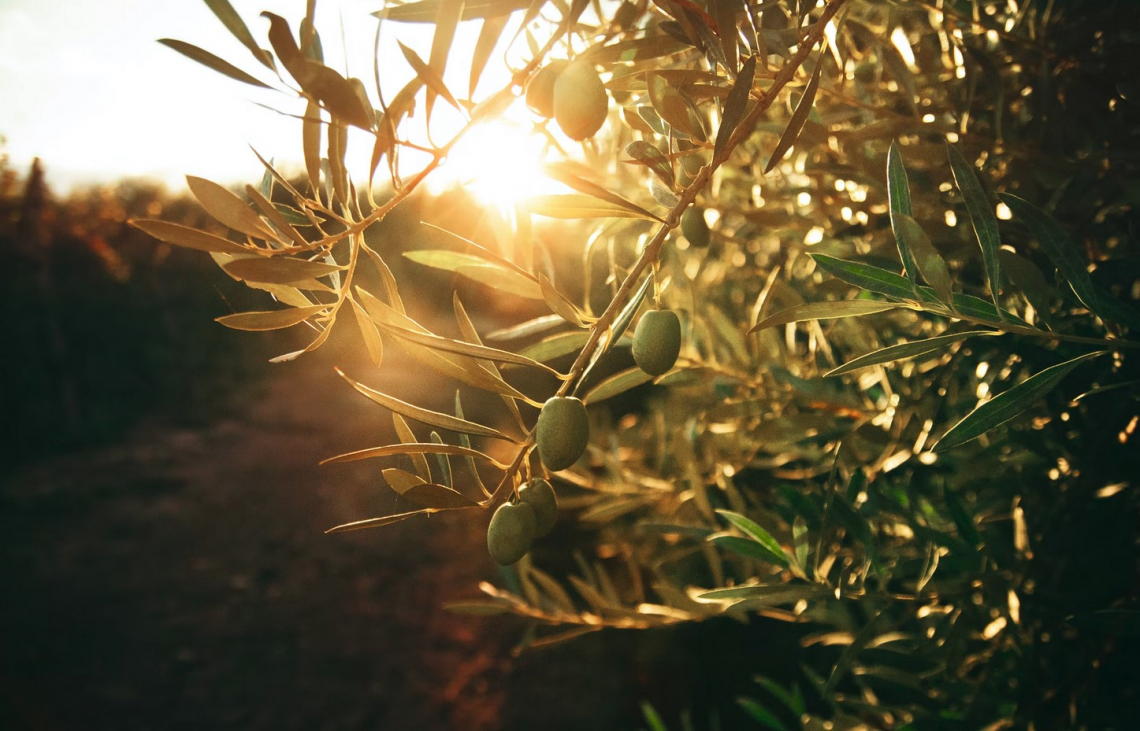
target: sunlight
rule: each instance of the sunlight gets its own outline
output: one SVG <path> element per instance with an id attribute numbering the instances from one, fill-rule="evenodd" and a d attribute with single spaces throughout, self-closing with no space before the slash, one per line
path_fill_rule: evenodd
<path id="1" fill-rule="evenodd" d="M 547 156 L 543 139 L 529 130 L 528 125 L 504 119 L 496 119 L 475 126 L 456 144 L 443 167 L 428 182 L 429 189 L 436 194 L 455 187 L 462 187 L 483 203 L 505 211 L 514 207 L 518 202 L 534 195 L 554 192 L 559 186 L 544 174 L 543 166 Z"/>

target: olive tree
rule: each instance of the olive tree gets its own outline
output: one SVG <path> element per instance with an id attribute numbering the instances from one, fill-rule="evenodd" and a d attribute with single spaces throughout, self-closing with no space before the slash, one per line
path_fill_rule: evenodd
<path id="1" fill-rule="evenodd" d="M 368 369 L 340 373 L 346 384 L 391 413 L 398 442 L 349 451 L 328 461 L 373 460 L 407 509 L 392 515 L 358 516 L 331 531 L 370 529 L 447 510 L 489 525 L 488 549 L 509 580 L 452 611 L 519 615 L 532 623 L 531 646 L 614 627 L 649 628 L 728 616 L 797 624 L 803 647 L 795 682 L 762 681 L 740 707 L 767 728 L 1106 727 L 1132 714 L 1114 701 L 1132 692 L 1125 649 L 1136 647 L 1137 397 L 1138 266 L 1131 208 L 1137 195 L 1118 173 L 1135 167 L 1133 87 L 1121 67 L 1136 39 L 1099 32 L 1114 8 L 1088 5 L 1081 14 L 1052 3 L 850 0 L 416 0 L 379 7 L 375 48 L 349 62 L 349 77 L 324 62 L 313 2 L 297 25 L 267 12 L 253 31 L 224 0 L 207 3 L 254 57 L 241 68 L 181 40 L 162 43 L 236 80 L 282 91 L 281 109 L 296 115 L 304 174 L 293 179 L 264 159 L 266 178 L 239 195 L 211 181 L 189 178 L 191 190 L 219 226 L 204 231 L 148 219 L 134 224 L 164 242 L 206 251 L 228 275 L 266 292 L 266 309 L 218 318 L 225 327 L 257 331 L 304 326 L 312 339 L 285 361 L 319 349 L 336 328 L 352 332 L 379 372 L 392 345 L 433 370 L 455 397 L 442 411 L 375 387 Z M 516 142 L 538 140 L 545 186 L 488 208 L 494 224 L 475 230 L 424 215 L 425 248 L 405 250 L 374 232 L 455 158 L 465 138 L 511 115 L 527 120 Z M 448 297 L 454 327 L 429 329 L 418 321 L 441 302 L 407 267 L 442 270 L 487 293 L 478 306 Z M 590 549 L 575 552 L 576 572 L 547 572 L 529 555 L 544 534 L 568 521 Z M 407 83 L 376 60 L 397 42 Z M 480 393 L 501 397 L 499 405 L 464 411 L 464 398 Z M 428 26 L 431 45 L 397 41 Z M 496 149 L 508 173 L 518 150 Z"/>

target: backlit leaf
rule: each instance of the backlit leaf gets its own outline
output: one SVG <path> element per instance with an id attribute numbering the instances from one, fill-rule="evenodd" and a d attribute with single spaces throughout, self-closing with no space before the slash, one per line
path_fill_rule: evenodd
<path id="1" fill-rule="evenodd" d="M 750 56 L 743 64 L 725 102 L 722 115 L 722 120 L 716 136 L 714 151 L 714 159 L 720 159 L 732 134 L 744 117 L 753 85 L 757 60 L 755 56 Z"/>
<path id="2" fill-rule="evenodd" d="M 626 153 L 635 161 L 649 168 L 670 191 L 674 186 L 674 175 L 672 167 L 668 159 L 658 148 L 648 142 L 642 140 L 638 140 L 628 144 L 625 149 Z"/>
<path id="3" fill-rule="evenodd" d="M 791 564 L 791 559 L 776 540 L 767 531 L 750 519 L 737 513 L 726 510 L 716 510 L 717 513 L 726 519 L 733 525 L 766 549 L 772 556 L 770 561 L 786 568 Z"/>
<path id="4" fill-rule="evenodd" d="M 188 175 L 186 178 L 188 186 L 199 202 L 211 216 L 227 227 L 257 238 L 268 239 L 277 239 L 270 229 L 250 207 L 236 195 L 217 183 L 198 177 Z"/>
<path id="5" fill-rule="evenodd" d="M 807 303 L 791 307 L 771 315 L 755 325 L 749 332 L 755 332 L 769 327 L 810 320 L 843 318 L 873 314 L 898 308 L 903 305 L 898 303 L 866 300 L 842 300 L 838 301 Z"/>
<path id="6" fill-rule="evenodd" d="M 933 447 L 933 451 L 942 452 L 970 441 L 1018 416 L 1059 384 L 1075 367 L 1088 360 L 1104 353 L 1096 352 L 1081 356 L 1043 370 L 979 406 L 949 430 L 943 436 Z"/>
<path id="7" fill-rule="evenodd" d="M 988 283 L 995 306 L 1000 306 L 998 297 L 1001 283 L 999 258 L 1000 240 L 996 215 L 988 196 L 980 184 L 972 166 L 955 146 L 947 145 L 953 175 L 956 183 L 963 197 L 972 226 L 981 248 Z"/>
<path id="8" fill-rule="evenodd" d="M 908 179 L 896 141 L 892 141 L 887 157 L 887 181 L 891 223 L 905 273 L 912 284 L 917 284 L 917 266 L 907 245 L 907 240 L 898 223 L 899 214 L 911 217 L 913 214 Z"/>
<path id="9" fill-rule="evenodd" d="M 403 44 L 399 43 L 400 48 L 405 58 L 415 71 L 417 75 L 429 89 L 433 91 L 458 110 L 463 109 L 447 87 L 442 78 L 421 59 L 414 51 Z"/>
<path id="10" fill-rule="evenodd" d="M 130 220 L 130 224 L 155 238 L 167 243 L 201 251 L 245 255 L 251 253 L 251 249 L 218 236 L 185 226 L 164 221 L 148 219 Z"/>
<path id="11" fill-rule="evenodd" d="M 263 88 L 273 88 L 217 56 L 205 50 L 191 44 L 179 40 L 163 38 L 158 41 L 160 43 L 213 70 L 238 81 Z"/>
<path id="12" fill-rule="evenodd" d="M 906 250 L 924 279 L 931 285 L 937 296 L 938 301 L 949 304 L 953 301 L 952 283 L 948 267 L 945 261 L 935 248 L 921 226 L 908 215 L 900 212 L 892 212 L 892 221 L 895 233 L 899 243 L 900 252 Z"/>
<path id="13" fill-rule="evenodd" d="M 654 377 L 638 367 L 634 367 L 609 376 L 594 387 L 583 397 L 583 401 L 588 404 L 596 403 L 629 390 L 653 380 Z"/>
<path id="14" fill-rule="evenodd" d="M 507 467 L 484 453 L 473 449 L 455 445 L 434 443 L 422 443 L 416 442 L 396 444 L 370 448 L 347 453 L 323 460 L 320 464 L 327 464 L 362 460 L 382 457 L 404 455 L 443 454 L 481 459 L 490 462 L 500 469 Z"/>
<path id="15" fill-rule="evenodd" d="M 764 170 L 765 174 L 771 171 L 782 159 L 787 152 L 796 142 L 812 109 L 822 69 L 826 56 L 821 52 L 812 75 L 783 134 L 778 142 L 768 163 Z"/>
<path id="16" fill-rule="evenodd" d="M 358 391 L 375 402 L 403 416 L 442 429 L 514 442 L 517 441 L 492 428 L 413 405 L 356 382 L 337 369 L 338 373 Z"/>
<path id="17" fill-rule="evenodd" d="M 226 27 L 254 56 L 257 60 L 268 68 L 273 69 L 274 65 L 271 56 L 268 52 L 257 45 L 246 25 L 227 0 L 205 0 L 206 4 Z"/>
<path id="18" fill-rule="evenodd" d="M 425 480 L 418 476 L 397 468 L 387 468 L 381 471 L 383 477 L 390 487 L 398 493 L 402 495 L 409 489 L 418 485 L 427 484 Z"/>
<path id="19" fill-rule="evenodd" d="M 328 310 L 328 306 L 322 305 L 294 308 L 280 310 L 239 313 L 216 318 L 216 321 L 232 329 L 252 331 L 266 331 L 287 328 L 300 323 L 309 318 Z"/>
<path id="20" fill-rule="evenodd" d="M 477 507 L 478 503 L 453 489 L 443 485 L 431 483 L 425 483 L 412 486 L 401 494 L 403 498 L 417 505 L 438 510 L 456 509 Z"/>
<path id="21" fill-rule="evenodd" d="M 563 195 L 541 195 L 525 199 L 524 206 L 533 213 L 553 218 L 570 219 L 607 217 L 628 218 L 645 218 L 650 220 L 661 221 L 658 217 L 636 206 L 632 208 L 596 198 L 590 195 L 572 194 Z"/>
<path id="22" fill-rule="evenodd" d="M 370 358 L 375 366 L 379 367 L 383 361 L 383 344 L 375 325 L 361 306 L 354 300 L 350 299 L 356 320 Z"/>
<path id="23" fill-rule="evenodd" d="M 1000 198 L 1010 209 L 1014 216 L 1025 223 L 1048 257 L 1068 282 L 1079 299 L 1088 309 L 1105 319 L 1119 322 L 1133 328 L 1140 328 L 1140 313 L 1116 300 L 1108 293 L 1098 290 L 1093 283 L 1085 263 L 1065 231 L 1045 212 L 1021 198 L 1008 194 L 1000 194 Z"/>
<path id="24" fill-rule="evenodd" d="M 420 509 L 416 510 L 394 515 L 362 520 L 339 525 L 325 531 L 328 534 L 346 532 L 380 527 L 402 521 L 415 516 L 432 513 L 437 511 L 430 509 Z"/>
<path id="25" fill-rule="evenodd" d="M 272 284 L 290 284 L 324 276 L 344 269 L 345 267 L 300 259 L 280 257 L 270 258 L 260 257 L 234 259 L 223 267 L 227 273 L 239 279 Z"/>
<path id="26" fill-rule="evenodd" d="M 883 348 L 858 357 L 826 373 L 825 376 L 837 376 L 868 367 L 917 357 L 938 351 L 948 346 L 974 336 L 1000 335 L 998 331 L 968 331 L 903 343 Z"/>

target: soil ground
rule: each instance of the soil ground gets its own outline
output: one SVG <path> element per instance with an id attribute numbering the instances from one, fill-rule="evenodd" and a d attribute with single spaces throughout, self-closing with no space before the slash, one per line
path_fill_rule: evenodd
<path id="1" fill-rule="evenodd" d="M 325 536 L 330 525 L 395 511 L 395 497 L 379 478 L 377 462 L 318 467 L 321 458 L 381 442 L 389 414 L 354 394 L 344 383 L 304 361 L 277 367 L 219 416 L 195 424 L 195 418 L 148 417 L 117 444 L 29 464 L 3 479 L 0 502 L 0 729 L 429 729 L 635 728 L 643 695 L 629 635 L 607 633 L 512 657 L 524 625 L 513 618 L 473 618 L 444 612 L 443 602 L 477 596 L 479 580 L 497 581 L 497 569 L 486 554 L 483 522 L 466 513 L 414 519 L 379 530 Z"/>

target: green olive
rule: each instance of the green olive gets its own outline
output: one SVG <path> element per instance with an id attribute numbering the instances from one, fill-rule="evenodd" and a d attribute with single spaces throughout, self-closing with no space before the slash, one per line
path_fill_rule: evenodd
<path id="1" fill-rule="evenodd" d="M 494 512 L 488 528 L 487 543 L 489 552 L 493 559 L 502 566 L 513 564 L 524 556 L 529 550 L 537 531 L 537 522 L 534 511 L 530 505 L 505 503 Z"/>
<path id="2" fill-rule="evenodd" d="M 608 114 L 608 99 L 604 85 L 592 65 L 586 62 L 577 61 L 569 64 L 556 78 L 553 89 L 553 116 L 564 133 L 572 139 L 580 141 L 592 136 L 601 128 Z"/>
<path id="3" fill-rule="evenodd" d="M 681 342 L 681 330 L 679 318 L 674 312 L 667 310 L 645 312 L 637 325 L 633 338 L 632 352 L 636 363 L 642 370 L 651 375 L 658 376 L 668 372 L 674 365 L 679 354 Z"/>
<path id="4" fill-rule="evenodd" d="M 542 407 L 536 425 L 536 443 L 541 460 L 548 470 L 557 471 L 570 467 L 584 454 L 589 438 L 589 423 L 585 406 L 579 399 L 571 397 L 552 397 Z"/>
<path id="5" fill-rule="evenodd" d="M 698 248 L 706 248 L 710 242 L 710 230 L 704 216 L 704 210 L 694 206 L 685 211 L 681 216 L 680 225 L 682 232 L 691 245 Z"/>
<path id="6" fill-rule="evenodd" d="M 554 60 L 534 74 L 527 86 L 526 93 L 526 103 L 531 110 L 542 117 L 549 118 L 553 116 L 554 102 L 554 89 L 556 80 L 561 73 L 570 63 L 565 60 Z"/>
<path id="7" fill-rule="evenodd" d="M 556 522 L 558 508 L 556 495 L 550 483 L 546 480 L 539 478 L 524 484 L 519 491 L 519 502 L 530 506 L 533 510 L 537 520 L 537 537 L 546 536 L 553 528 Z"/>

